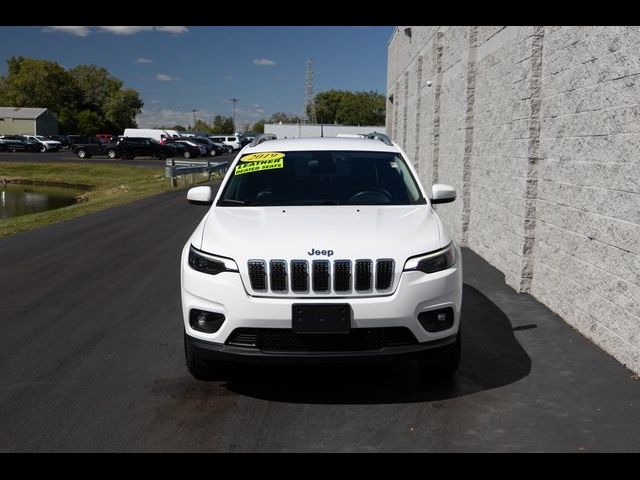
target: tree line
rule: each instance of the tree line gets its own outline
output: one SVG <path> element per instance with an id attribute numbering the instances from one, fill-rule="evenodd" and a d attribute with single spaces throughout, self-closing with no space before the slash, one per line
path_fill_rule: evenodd
<path id="1" fill-rule="evenodd" d="M 105 68 L 94 65 L 80 65 L 68 70 L 53 61 L 33 59 L 20 56 L 7 59 L 8 74 L 0 77 L 0 105 L 12 107 L 38 107 L 47 108 L 57 117 L 61 133 L 93 134 L 100 132 L 122 132 L 126 128 L 136 127 L 136 115 L 141 112 L 143 102 L 136 89 L 125 88 L 123 82 L 109 73 Z"/>
<path id="2" fill-rule="evenodd" d="M 385 124 L 386 105 L 384 95 L 374 91 L 359 91 L 355 92 L 343 90 L 330 90 L 316 94 L 306 112 L 307 121 L 314 123 L 350 125 L 367 125 L 376 126 Z M 304 122 L 303 118 L 294 114 L 288 114 L 281 112 L 276 112 L 268 119 L 261 119 L 250 127 L 251 132 L 264 133 L 264 123 L 293 123 Z"/>

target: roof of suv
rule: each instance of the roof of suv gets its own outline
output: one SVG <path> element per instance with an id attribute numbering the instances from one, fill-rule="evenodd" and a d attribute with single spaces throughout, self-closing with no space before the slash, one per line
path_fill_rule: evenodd
<path id="1" fill-rule="evenodd" d="M 381 141 L 369 139 L 336 137 L 310 137 L 308 138 L 299 138 L 271 140 L 265 141 L 253 147 L 248 146 L 242 151 L 246 153 L 252 152 L 295 151 L 320 150 L 341 150 L 364 151 L 391 152 L 397 153 L 400 150 L 395 146 L 390 146 Z"/>

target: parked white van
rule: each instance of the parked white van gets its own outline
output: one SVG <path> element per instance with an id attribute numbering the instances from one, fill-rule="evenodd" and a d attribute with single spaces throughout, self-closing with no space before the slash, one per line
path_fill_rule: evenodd
<path id="1" fill-rule="evenodd" d="M 125 137 L 151 138 L 159 142 L 160 143 L 164 143 L 167 139 L 171 139 L 172 135 L 163 129 L 146 129 L 126 128 L 123 135 Z"/>
<path id="2" fill-rule="evenodd" d="M 215 142 L 220 143 L 231 146 L 234 150 L 238 150 L 241 148 L 241 144 L 239 138 L 233 135 L 217 135 L 208 135 L 209 138 Z"/>

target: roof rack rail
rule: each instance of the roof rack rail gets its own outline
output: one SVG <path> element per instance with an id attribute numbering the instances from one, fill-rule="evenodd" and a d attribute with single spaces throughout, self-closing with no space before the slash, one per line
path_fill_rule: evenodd
<path id="1" fill-rule="evenodd" d="M 375 132 L 371 132 L 373 133 L 366 134 L 365 133 L 364 138 L 381 141 L 387 145 L 389 146 L 393 146 L 393 142 L 391 140 L 387 135 L 381 133 Z"/>
<path id="2" fill-rule="evenodd" d="M 251 148 L 252 147 L 256 146 L 266 141 L 272 140 L 276 140 L 277 136 L 274 134 L 268 133 L 264 133 L 266 134 L 261 134 L 255 137 L 255 138 L 250 144 Z"/>

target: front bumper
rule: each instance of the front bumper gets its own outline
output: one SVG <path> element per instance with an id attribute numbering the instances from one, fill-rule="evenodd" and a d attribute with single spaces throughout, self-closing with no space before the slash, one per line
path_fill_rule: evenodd
<path id="1" fill-rule="evenodd" d="M 416 338 L 418 351 L 428 343 L 453 337 L 458 333 L 462 294 L 462 266 L 459 248 L 456 246 L 458 262 L 451 268 L 437 273 L 427 274 L 415 271 L 403 272 L 395 291 L 389 295 L 369 297 L 350 296 L 326 298 L 319 298 L 312 296 L 294 298 L 256 297 L 247 294 L 239 273 L 231 272 L 210 275 L 193 270 L 187 265 L 188 244 L 182 253 L 181 272 L 181 291 L 184 329 L 189 337 L 212 345 L 206 349 L 236 355 L 250 355 L 256 349 L 245 349 L 241 351 L 224 344 L 236 328 L 292 329 L 292 304 L 317 303 L 348 303 L 352 309 L 351 329 L 395 327 L 407 327 Z M 422 312 L 450 307 L 454 310 L 454 321 L 451 328 L 437 332 L 430 332 L 424 329 L 418 320 L 418 315 Z M 189 323 L 189 311 L 195 309 L 224 314 L 225 321 L 216 333 L 206 333 L 193 329 Z M 384 355 L 383 351 L 375 350 L 371 354 Z M 312 352 L 294 355 L 313 356 Z M 337 356 L 340 352 L 332 352 L 331 356 Z"/>
<path id="2" fill-rule="evenodd" d="M 336 363 L 370 362 L 379 361 L 400 361 L 423 358 L 427 355 L 439 355 L 453 346 L 457 337 L 457 333 L 441 339 L 414 345 L 387 347 L 380 350 L 362 351 L 303 352 L 265 352 L 255 349 L 209 342 L 193 338 L 188 338 L 191 350 L 201 358 L 209 359 L 216 362 L 233 363 Z"/>

